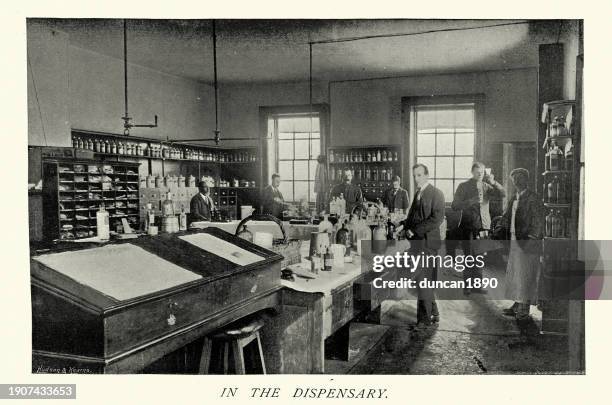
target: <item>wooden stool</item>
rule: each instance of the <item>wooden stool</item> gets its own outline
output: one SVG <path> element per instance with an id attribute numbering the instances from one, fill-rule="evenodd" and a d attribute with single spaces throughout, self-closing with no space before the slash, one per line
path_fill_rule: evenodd
<path id="1" fill-rule="evenodd" d="M 223 374 L 229 374 L 230 366 L 233 365 L 234 374 L 246 374 L 246 368 L 244 352 L 245 347 L 256 340 L 257 359 L 261 370 L 266 375 L 266 370 L 259 331 L 264 324 L 260 318 L 242 323 L 234 324 L 218 333 L 204 339 L 202 354 L 200 362 L 200 374 L 209 374 L 213 352 L 213 342 L 216 346 L 220 346 L 220 357 L 222 360 L 222 368 Z"/>

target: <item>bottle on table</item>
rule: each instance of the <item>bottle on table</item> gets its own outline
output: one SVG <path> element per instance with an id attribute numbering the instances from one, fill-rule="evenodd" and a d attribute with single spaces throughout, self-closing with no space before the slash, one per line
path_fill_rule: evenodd
<path id="1" fill-rule="evenodd" d="M 110 240 L 110 233 L 109 214 L 106 210 L 104 204 L 101 204 L 99 209 L 96 215 L 96 221 L 97 235 L 98 239 L 103 240 Z"/>
<path id="2" fill-rule="evenodd" d="M 155 225 L 155 216 L 154 212 L 152 208 L 152 203 L 147 203 L 146 208 L 145 226 L 145 230 L 147 233 L 150 227 L 151 226 Z"/>
<path id="3" fill-rule="evenodd" d="M 324 259 L 324 265 L 323 270 L 326 271 L 331 271 L 333 266 L 334 256 L 333 252 L 331 251 L 329 247 L 327 247 L 326 251 L 324 254 L 323 261 Z"/>
<path id="4" fill-rule="evenodd" d="M 181 206 L 181 211 L 179 215 L 179 230 L 183 231 L 186 230 L 187 230 L 187 216 L 185 212 L 184 206 Z"/>

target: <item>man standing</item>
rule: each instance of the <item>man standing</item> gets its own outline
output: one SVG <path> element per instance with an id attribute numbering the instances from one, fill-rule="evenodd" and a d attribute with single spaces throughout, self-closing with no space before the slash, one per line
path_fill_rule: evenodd
<path id="1" fill-rule="evenodd" d="M 279 219 L 282 219 L 282 215 L 285 205 L 284 199 L 282 194 L 279 189 L 281 178 L 279 174 L 273 173 L 271 179 L 271 184 L 264 188 L 262 193 L 262 197 L 263 213 L 266 214 L 271 215 Z"/>
<path id="2" fill-rule="evenodd" d="M 363 201 L 363 197 L 361 189 L 357 186 L 351 184 L 352 178 L 353 177 L 351 169 L 345 169 L 343 172 L 343 179 L 342 183 L 337 185 L 333 187 L 330 197 L 339 197 L 342 195 L 346 202 L 346 212 L 351 213 L 354 207 L 362 203 Z"/>
<path id="3" fill-rule="evenodd" d="M 407 238 L 416 242 L 411 245 L 412 254 L 435 255 L 441 246 L 440 226 L 445 218 L 445 199 L 443 193 L 428 182 L 429 170 L 424 164 L 416 164 L 412 169 L 415 183 L 417 187 L 415 195 L 407 217 L 403 224 Z M 426 288 L 418 288 L 417 326 L 429 326 L 433 322 L 439 322 L 439 314 L 435 300 L 434 289 Z M 419 268 L 415 274 L 415 279 L 418 283 L 422 280 L 434 281 L 437 277 L 437 270 L 435 266 Z"/>
<path id="4" fill-rule="evenodd" d="M 506 298 L 515 301 L 511 307 L 502 311 L 506 315 L 514 316 L 519 320 L 529 317 L 530 305 L 536 305 L 538 298 L 538 284 L 540 264 L 539 259 L 540 254 L 537 243 L 528 241 L 537 241 L 543 238 L 543 228 L 544 208 L 537 195 L 528 189 L 529 173 L 525 168 L 517 168 L 510 173 L 510 177 L 517 191 L 509 200 L 502 219 L 502 224 L 506 239 L 510 239 L 510 246 L 505 284 L 506 285 L 505 294 Z"/>
<path id="5" fill-rule="evenodd" d="M 205 182 L 201 181 L 198 183 L 199 193 L 192 197 L 190 204 L 190 222 L 201 221 L 211 221 L 212 211 L 215 209 L 213 200 L 209 197 L 209 187 Z"/>
<path id="6" fill-rule="evenodd" d="M 403 215 L 409 207 L 409 199 L 408 194 L 406 190 L 400 186 L 401 182 L 401 178 L 398 176 L 394 176 L 393 181 L 393 187 L 385 191 L 383 203 L 389 208 L 389 212 L 393 212 L 398 209 L 399 209 Z"/>
<path id="7" fill-rule="evenodd" d="M 491 225 L 489 206 L 490 199 L 503 199 L 506 194 L 502 185 L 494 180 L 493 174 L 485 174 L 485 167 L 483 163 L 475 162 L 472 166 L 472 178 L 458 185 L 452 204 L 452 210 L 461 211 L 461 218 L 458 229 L 458 235 L 461 241 L 463 251 L 465 255 L 473 254 L 472 240 L 483 238 L 488 239 Z M 463 271 L 463 279 L 467 283 L 469 279 L 472 286 L 474 281 L 482 278 L 482 268 L 473 268 Z M 465 288 L 464 293 L 468 295 L 472 292 L 484 293 L 485 291 L 479 288 Z"/>

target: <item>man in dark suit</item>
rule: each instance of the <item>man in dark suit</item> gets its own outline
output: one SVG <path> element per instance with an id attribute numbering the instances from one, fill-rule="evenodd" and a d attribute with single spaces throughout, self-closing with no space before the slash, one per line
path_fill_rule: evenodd
<path id="1" fill-rule="evenodd" d="M 429 173 L 427 167 L 423 164 L 416 164 L 412 169 L 415 183 L 417 187 L 413 201 L 403 225 L 407 238 L 412 241 L 410 250 L 412 254 L 436 255 L 441 245 L 440 226 L 444 220 L 445 212 L 445 199 L 443 193 L 428 182 Z M 427 326 L 439 321 L 439 314 L 435 300 L 434 289 L 426 288 L 418 288 L 417 319 L 417 326 Z M 438 278 L 436 266 L 419 268 L 415 273 L 415 279 L 418 283 L 422 280 L 434 281 Z"/>
<path id="2" fill-rule="evenodd" d="M 393 181 L 393 187 L 385 191 L 383 203 L 389 208 L 389 212 L 393 212 L 397 209 L 401 210 L 402 214 L 405 213 L 408 208 L 410 203 L 408 193 L 405 189 L 400 186 L 401 182 L 401 178 L 398 176 L 394 176 Z"/>
<path id="3" fill-rule="evenodd" d="M 495 181 L 493 174 L 486 174 L 484 164 L 476 161 L 472 166 L 472 178 L 460 184 L 459 185 L 453 199 L 452 206 L 453 210 L 461 211 L 461 217 L 457 234 L 461 241 L 463 251 L 465 255 L 473 254 L 472 241 L 481 238 L 487 238 L 491 227 L 491 220 L 489 208 L 489 202 L 493 199 L 500 199 L 504 198 L 506 194 L 502 185 Z M 465 281 L 478 279 L 482 279 L 482 269 L 478 268 L 466 269 L 463 273 L 463 277 Z M 464 291 L 467 296 L 472 292 L 486 292 L 479 288 L 470 289 L 466 288 Z"/>
<path id="4" fill-rule="evenodd" d="M 349 169 L 345 169 L 343 173 L 343 180 L 341 184 L 334 186 L 330 194 L 330 198 L 343 196 L 342 197 L 346 201 L 346 205 L 345 209 L 346 213 L 351 213 L 354 207 L 362 203 L 363 201 L 363 197 L 362 192 L 360 187 L 352 184 L 351 182 L 353 177 L 352 171 Z"/>
<path id="5" fill-rule="evenodd" d="M 265 187 L 262 193 L 262 197 L 263 213 L 266 214 L 271 215 L 279 219 L 282 219 L 282 215 L 285 205 L 284 199 L 282 194 L 279 189 L 280 184 L 281 180 L 280 175 L 275 173 L 271 178 L 272 184 Z"/>
<path id="6" fill-rule="evenodd" d="M 192 197 L 190 204 L 190 213 L 189 217 L 191 222 L 200 221 L 210 221 L 211 219 L 212 213 L 215 208 L 214 203 L 212 199 L 209 195 L 209 186 L 204 182 L 202 181 L 198 183 L 199 193 Z"/>

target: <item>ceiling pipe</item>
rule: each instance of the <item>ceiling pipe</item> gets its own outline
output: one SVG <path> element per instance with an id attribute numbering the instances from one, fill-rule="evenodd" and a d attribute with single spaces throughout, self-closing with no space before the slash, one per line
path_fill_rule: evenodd
<path id="1" fill-rule="evenodd" d="M 134 127 L 139 127 L 154 128 L 158 126 L 158 117 L 156 114 L 154 117 L 154 124 L 136 124 L 132 123 L 132 119 L 129 115 L 128 106 L 128 76 L 127 69 L 128 71 L 127 50 L 127 20 L 123 18 L 123 48 L 124 70 L 124 108 L 125 106 L 124 116 L 120 118 L 124 121 L 124 135 L 129 136 L 130 129 Z"/>

